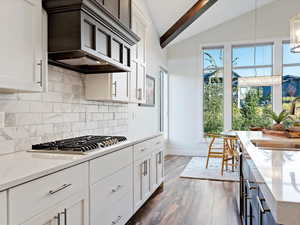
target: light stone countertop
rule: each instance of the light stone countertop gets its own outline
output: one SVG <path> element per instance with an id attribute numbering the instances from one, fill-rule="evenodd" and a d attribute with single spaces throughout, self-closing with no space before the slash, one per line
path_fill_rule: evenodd
<path id="1" fill-rule="evenodd" d="M 108 154 L 144 141 L 163 135 L 161 134 L 153 134 L 155 135 L 148 136 L 144 138 L 140 138 L 133 140 L 128 140 L 119 144 L 108 147 L 102 150 L 96 150 L 89 153 L 85 155 L 75 155 L 43 153 L 21 152 L 14 153 L 0 156 L 0 191 L 2 191 L 27 182 L 61 170 L 70 167 L 80 164 L 101 156 Z"/>
<path id="2" fill-rule="evenodd" d="M 265 135 L 261 132 L 251 131 L 239 131 L 237 134 L 244 148 L 245 153 L 251 158 L 250 165 L 251 171 L 256 179 L 260 184 L 261 190 L 274 217 L 277 223 L 285 225 L 295 225 L 300 224 L 300 151 L 267 150 L 262 148 L 258 148 L 250 141 L 253 140 L 274 141 L 284 143 L 292 142 L 293 143 L 300 143 L 300 139 L 291 139 L 267 135 Z"/>

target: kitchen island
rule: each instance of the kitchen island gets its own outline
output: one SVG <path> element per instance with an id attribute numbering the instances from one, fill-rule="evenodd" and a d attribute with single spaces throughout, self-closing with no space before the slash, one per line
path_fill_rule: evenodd
<path id="1" fill-rule="evenodd" d="M 265 143 L 286 144 L 291 145 L 300 143 L 300 139 L 291 139 L 280 137 L 265 135 L 262 132 L 246 131 L 237 132 L 240 142 L 240 148 L 243 153 L 241 157 L 241 165 L 240 170 L 241 174 L 240 191 L 240 212 L 244 225 L 272 225 L 276 224 L 291 225 L 300 224 L 300 149 L 295 148 L 285 149 L 283 151 L 278 148 L 265 147 L 258 147 L 254 144 L 260 141 Z"/>

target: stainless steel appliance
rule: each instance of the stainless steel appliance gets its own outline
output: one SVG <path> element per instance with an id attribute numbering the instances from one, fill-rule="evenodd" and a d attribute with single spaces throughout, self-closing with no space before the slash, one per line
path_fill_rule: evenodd
<path id="1" fill-rule="evenodd" d="M 123 136 L 97 136 L 89 135 L 87 136 L 78 137 L 74 138 L 66 139 L 50 142 L 33 145 L 32 146 L 32 150 L 29 151 L 32 152 L 53 153 L 72 154 L 86 154 L 89 152 L 102 149 L 119 143 L 127 140 L 127 138 Z"/>

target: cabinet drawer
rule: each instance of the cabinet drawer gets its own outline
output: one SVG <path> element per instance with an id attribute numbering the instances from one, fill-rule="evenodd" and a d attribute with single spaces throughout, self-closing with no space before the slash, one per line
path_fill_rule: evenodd
<path id="1" fill-rule="evenodd" d="M 88 187 L 88 167 L 87 163 L 85 163 L 44 177 L 30 182 L 16 187 L 9 190 L 9 214 L 11 225 L 16 225 L 26 220 L 51 207 L 83 189 Z"/>
<path id="2" fill-rule="evenodd" d="M 91 192 L 91 201 L 100 202 L 111 202 L 116 201 L 121 197 L 126 194 L 132 191 L 132 170 L 133 170 L 132 166 L 128 166 L 128 167 L 122 169 L 116 173 L 92 185 Z"/>
<path id="3" fill-rule="evenodd" d="M 128 147 L 128 148 L 123 149 L 113 153 L 109 154 L 106 155 L 93 160 L 90 163 L 90 178 L 91 184 L 93 184 L 98 181 L 114 173 L 124 167 L 132 163 L 132 157 L 133 159 L 132 152 L 132 147 Z"/>
<path id="4" fill-rule="evenodd" d="M 151 147 L 151 141 L 147 140 L 149 141 L 145 141 L 141 143 L 134 145 L 134 160 L 137 160 L 143 158 L 152 152 L 153 149 Z"/>
<path id="5" fill-rule="evenodd" d="M 132 198 L 132 194 L 128 194 L 123 196 L 115 202 L 98 202 L 98 205 L 101 209 L 98 208 L 97 214 L 91 214 L 92 219 L 91 220 L 91 225 L 121 225 L 125 225 L 128 220 L 129 220 L 133 213 Z"/>
<path id="6" fill-rule="evenodd" d="M 91 187 L 91 224 L 107 224 L 111 225 L 113 221 L 117 220 L 119 216 L 125 217 L 120 212 L 119 215 L 114 215 L 114 213 L 119 204 L 124 204 L 120 207 L 124 207 L 132 213 L 133 209 L 133 203 L 132 172 L 133 170 L 132 165 L 122 169 L 116 173 L 98 182 Z M 124 196 L 130 196 L 124 203 L 119 200 L 124 198 Z M 112 216 L 108 216 L 107 221 L 103 223 L 103 218 L 110 214 L 112 212 Z"/>
<path id="7" fill-rule="evenodd" d="M 7 199 L 6 192 L 0 192 L 0 224 L 3 225 L 7 225 Z"/>
<path id="8" fill-rule="evenodd" d="M 159 137 L 154 138 L 150 140 L 151 144 L 151 146 L 152 146 L 154 150 L 160 150 L 164 148 L 164 140 L 163 136 L 159 136 Z"/>

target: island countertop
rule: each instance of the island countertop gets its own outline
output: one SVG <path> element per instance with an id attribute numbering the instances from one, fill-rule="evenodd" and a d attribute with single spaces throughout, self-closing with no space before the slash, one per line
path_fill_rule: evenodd
<path id="1" fill-rule="evenodd" d="M 252 162 L 251 169 L 256 179 L 262 184 L 262 191 L 277 223 L 285 225 L 293 225 L 300 224 L 300 151 L 291 151 L 269 150 L 257 147 L 250 141 L 254 140 L 273 141 L 285 143 L 289 142 L 300 143 L 300 139 L 291 139 L 267 135 L 257 131 L 238 131 L 237 134 L 243 147 L 243 151 L 250 157 Z"/>

